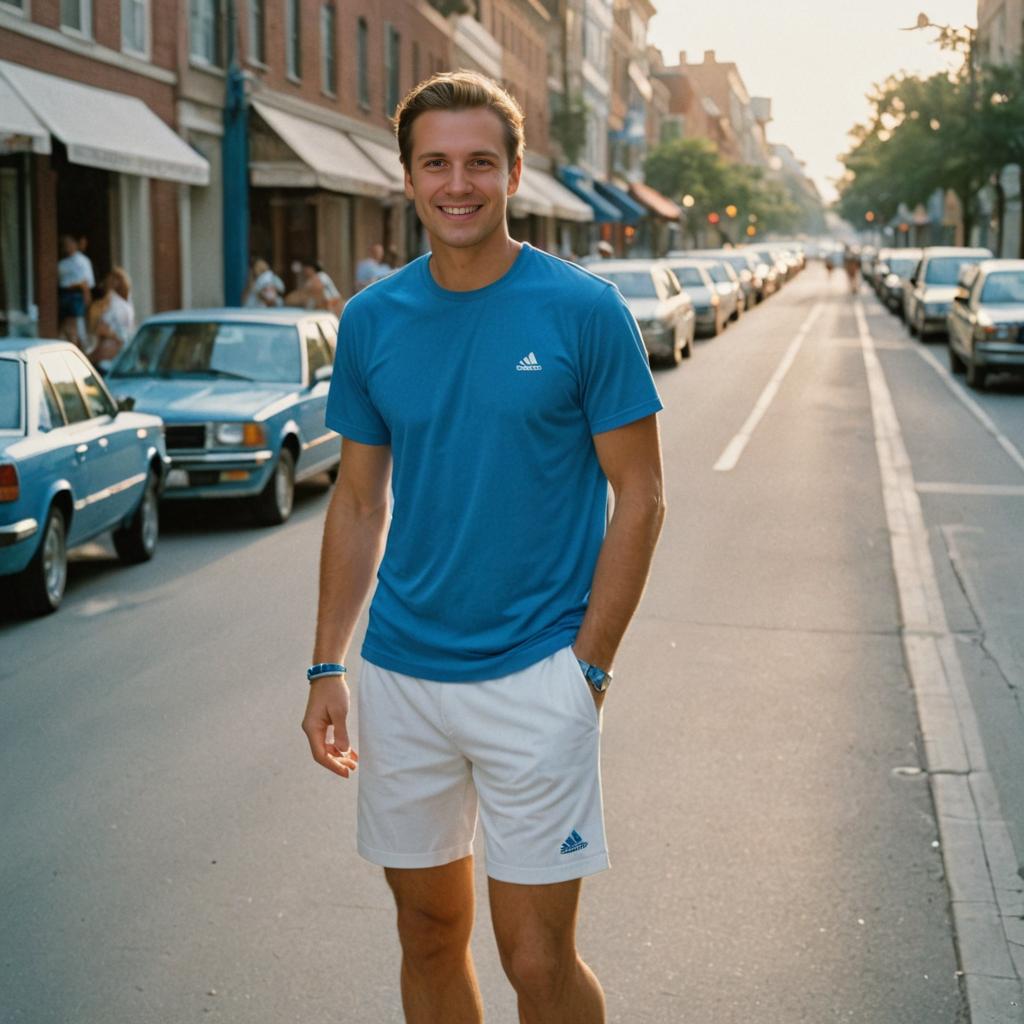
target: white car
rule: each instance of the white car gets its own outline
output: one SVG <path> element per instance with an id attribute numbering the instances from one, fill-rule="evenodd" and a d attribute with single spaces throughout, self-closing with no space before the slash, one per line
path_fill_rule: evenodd
<path id="1" fill-rule="evenodd" d="M 614 284 L 619 290 L 638 323 L 646 349 L 652 362 L 664 365 L 678 365 L 682 359 L 691 357 L 695 326 L 694 304 L 669 268 L 660 260 L 629 259 L 625 260 L 604 260 L 589 267 L 592 272 Z"/>
<path id="2" fill-rule="evenodd" d="M 958 289 L 958 281 L 961 269 L 966 265 L 978 263 L 993 256 L 992 252 L 986 248 L 936 246 L 923 248 L 921 261 L 904 288 L 904 317 L 910 334 L 924 338 L 931 334 L 945 334 L 947 330 L 947 317 Z"/>

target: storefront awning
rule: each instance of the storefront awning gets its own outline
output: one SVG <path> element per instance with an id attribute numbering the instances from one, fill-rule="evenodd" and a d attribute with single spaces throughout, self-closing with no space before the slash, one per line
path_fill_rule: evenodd
<path id="1" fill-rule="evenodd" d="M 576 195 L 590 206 L 594 214 L 593 218 L 597 223 L 621 222 L 623 218 L 618 208 L 596 192 L 592 180 L 580 169 L 573 167 L 564 167 L 559 171 L 564 184 Z"/>
<path id="2" fill-rule="evenodd" d="M 65 144 L 70 162 L 115 172 L 197 185 L 209 183 L 209 165 L 139 98 L 90 86 L 8 62 L 0 61 L 0 77 L 47 130 Z"/>
<path id="3" fill-rule="evenodd" d="M 394 192 L 388 176 L 352 141 L 348 134 L 328 125 L 280 110 L 255 99 L 251 103 L 261 118 L 297 157 L 297 161 L 252 160 L 250 165 L 252 185 L 264 187 L 318 187 L 335 192 L 382 198 Z"/>
<path id="4" fill-rule="evenodd" d="M 524 168 L 517 191 L 509 198 L 508 207 L 511 217 L 525 217 L 531 215 L 546 217 L 555 217 L 554 207 L 538 188 L 534 176 L 536 172 L 533 168 Z"/>
<path id="5" fill-rule="evenodd" d="M 631 195 L 656 216 L 666 220 L 676 221 L 680 219 L 681 213 L 680 207 L 673 201 L 645 183 L 641 182 L 631 182 L 630 187 Z"/>
<path id="6" fill-rule="evenodd" d="M 404 193 L 404 171 L 400 160 L 397 142 L 393 145 L 386 144 L 358 135 L 353 134 L 351 138 L 355 143 L 385 175 L 391 184 L 392 193 Z"/>
<path id="7" fill-rule="evenodd" d="M 628 224 L 635 224 L 649 215 L 647 209 L 639 204 L 624 191 L 611 183 L 595 180 L 594 185 L 598 193 L 620 211 L 622 215 L 621 220 Z"/>
<path id="8" fill-rule="evenodd" d="M 564 185 L 559 182 L 550 174 L 537 167 L 524 168 L 524 180 L 528 180 L 532 189 L 551 205 L 554 218 L 579 222 L 589 222 L 594 220 L 594 213 L 590 205 L 579 198 Z"/>
<path id="9" fill-rule="evenodd" d="M 11 152 L 32 152 L 44 154 L 51 152 L 50 134 L 18 96 L 6 81 L 0 76 L 0 153 Z"/>

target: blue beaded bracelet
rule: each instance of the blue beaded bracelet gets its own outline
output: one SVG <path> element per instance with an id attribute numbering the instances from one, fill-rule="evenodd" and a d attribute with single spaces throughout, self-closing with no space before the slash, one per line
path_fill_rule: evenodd
<path id="1" fill-rule="evenodd" d="M 307 679 L 310 684 L 318 678 L 326 676 L 338 676 L 346 674 L 347 670 L 345 666 L 339 663 L 318 663 L 310 666 L 307 670 Z"/>

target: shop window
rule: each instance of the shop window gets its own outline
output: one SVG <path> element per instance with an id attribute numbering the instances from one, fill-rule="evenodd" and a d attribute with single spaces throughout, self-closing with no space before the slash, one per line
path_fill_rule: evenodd
<path id="1" fill-rule="evenodd" d="M 122 49 L 144 56 L 148 55 L 148 30 L 149 4 L 148 0 L 122 0 L 121 5 Z"/>
<path id="2" fill-rule="evenodd" d="M 299 0 L 286 0 L 285 15 L 286 72 L 289 78 L 297 79 L 301 78 L 301 58 L 300 15 Z"/>
<path id="3" fill-rule="evenodd" d="M 86 36 L 91 36 L 91 0 L 60 0 L 60 19 L 61 27 Z"/>
<path id="4" fill-rule="evenodd" d="M 369 31 L 367 21 L 363 18 L 359 18 L 357 25 L 357 81 L 359 104 L 365 108 L 369 108 L 370 102 L 368 55 L 368 37 Z"/>
<path id="5" fill-rule="evenodd" d="M 223 65 L 221 24 L 222 16 L 222 6 L 220 0 L 189 0 L 190 57 L 197 63 L 218 66 Z"/>
<path id="6" fill-rule="evenodd" d="M 392 25 L 388 24 L 385 29 L 385 113 L 389 118 L 393 115 L 400 98 L 400 35 Z"/>
<path id="7" fill-rule="evenodd" d="M 248 7 L 248 35 L 249 55 L 251 60 L 260 64 L 265 64 L 266 60 L 265 35 L 265 5 L 264 0 L 249 0 Z"/>
<path id="8" fill-rule="evenodd" d="M 26 13 L 26 4 L 27 0 L 0 0 L 0 10 L 10 9 L 18 13 L 22 14 Z"/>
<path id="9" fill-rule="evenodd" d="M 336 93 L 337 85 L 336 62 L 336 16 L 335 9 L 332 3 L 325 3 L 321 8 L 321 41 L 322 63 L 322 87 L 324 91 L 332 95 Z"/>

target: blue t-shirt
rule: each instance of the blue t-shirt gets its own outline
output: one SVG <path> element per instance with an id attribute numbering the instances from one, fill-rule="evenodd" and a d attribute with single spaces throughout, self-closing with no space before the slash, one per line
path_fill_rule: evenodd
<path id="1" fill-rule="evenodd" d="M 605 528 L 608 488 L 591 437 L 656 413 L 661 407 L 635 321 L 615 287 L 582 269 L 524 244 L 508 273 L 484 289 L 458 292 L 440 288 L 429 270 L 429 253 L 356 295 L 344 309 L 326 415 L 327 426 L 358 443 L 392 446 L 393 513 L 362 652 L 363 658 L 383 668 L 429 680 L 465 682 L 497 678 L 533 664 L 573 641 L 582 621 Z"/>

